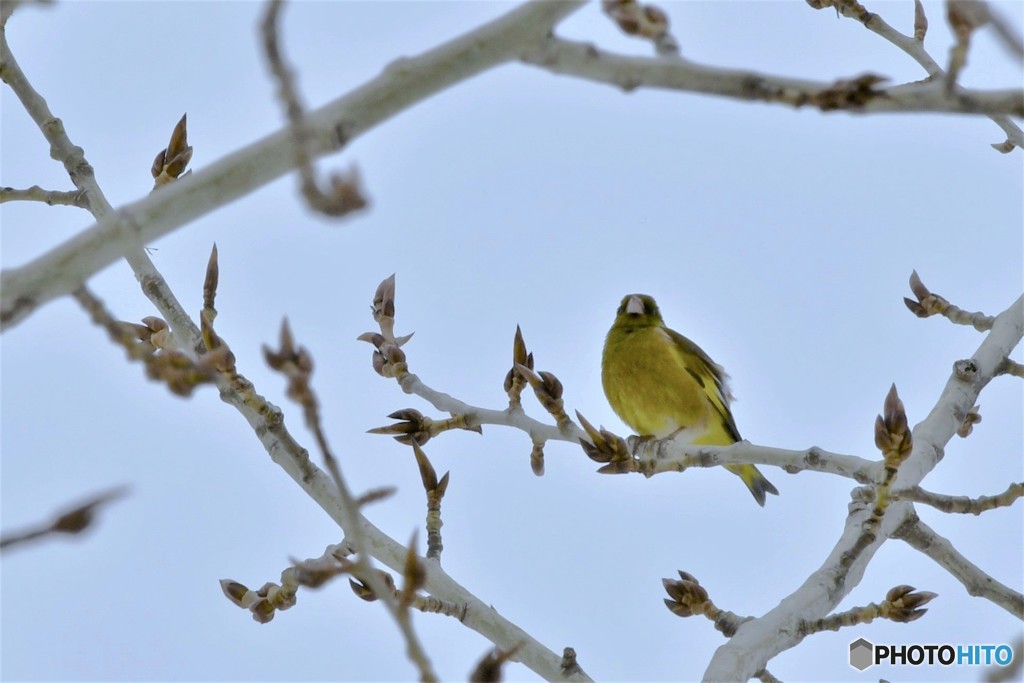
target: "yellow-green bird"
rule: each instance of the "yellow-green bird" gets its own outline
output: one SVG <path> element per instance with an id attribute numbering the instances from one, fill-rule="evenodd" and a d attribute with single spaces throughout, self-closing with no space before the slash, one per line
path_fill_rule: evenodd
<path id="1" fill-rule="evenodd" d="M 728 375 L 705 352 L 690 340 L 666 326 L 653 296 L 632 294 L 624 297 L 605 342 L 602 363 L 602 384 L 609 402 L 620 418 L 640 435 L 660 438 L 675 436 L 693 444 L 730 445 L 741 439 L 729 407 L 732 397 L 727 384 Z M 778 491 L 755 466 L 749 465 L 725 466 L 742 479 L 760 505 L 764 506 L 767 493 L 778 495 Z"/>

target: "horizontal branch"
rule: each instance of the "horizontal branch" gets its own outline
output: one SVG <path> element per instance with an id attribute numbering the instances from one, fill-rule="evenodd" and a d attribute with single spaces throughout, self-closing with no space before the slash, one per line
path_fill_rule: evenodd
<path id="1" fill-rule="evenodd" d="M 729 446 L 699 446 L 679 443 L 669 439 L 640 442 L 634 450 L 642 473 L 651 474 L 683 470 L 688 467 L 710 467 L 722 465 L 760 464 L 780 467 L 790 473 L 802 471 L 813 471 L 829 473 L 853 479 L 863 484 L 878 482 L 883 472 L 883 463 L 855 456 L 829 452 L 814 447 L 804 450 L 791 450 L 757 445 L 747 442 L 739 442 Z"/>
<path id="2" fill-rule="evenodd" d="M 947 113 L 1024 116 L 1024 90 L 965 90 L 949 93 L 940 81 L 924 81 L 885 88 L 875 87 L 882 79 L 867 81 L 862 77 L 831 83 L 766 74 L 753 71 L 712 67 L 679 58 L 668 59 L 621 55 L 598 49 L 592 44 L 550 36 L 533 51 L 523 57 L 521 61 L 555 73 L 573 76 L 615 86 L 627 91 L 642 87 L 649 87 L 714 95 L 743 100 L 783 104 L 795 107 L 811 106 L 824 111 L 842 110 L 857 113 L 897 112 L 906 113 L 936 112 Z"/>
<path id="3" fill-rule="evenodd" d="M 0 272 L 0 331 L 17 324 L 42 304 L 77 289 L 86 279 L 119 258 L 193 220 L 250 193 L 296 168 L 293 134 L 288 126 L 138 201 L 125 206 L 27 264 Z M 353 139 L 405 109 L 465 79 L 518 57 L 549 33 L 554 24 L 583 5 L 581 0 L 554 2 L 535 0 L 417 57 L 400 59 L 387 66 L 381 74 L 345 95 L 309 113 L 305 121 L 309 154 L 316 156 L 338 151 Z"/>
<path id="4" fill-rule="evenodd" d="M 57 205 L 74 206 L 80 208 L 90 208 L 86 192 L 82 190 L 68 191 L 46 190 L 36 184 L 26 189 L 19 189 L 11 187 L 0 187 L 0 204 L 12 201 L 35 201 L 45 203 L 50 206 Z"/>

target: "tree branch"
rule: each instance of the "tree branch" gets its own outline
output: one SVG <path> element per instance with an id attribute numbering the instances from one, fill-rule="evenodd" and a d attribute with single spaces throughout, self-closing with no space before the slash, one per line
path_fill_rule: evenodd
<path id="1" fill-rule="evenodd" d="M 249 193 L 296 168 L 293 134 L 290 125 L 140 200 L 124 206 L 62 244 L 21 267 L 0 271 L 0 332 L 18 323 L 43 304 L 76 289 L 83 281 L 118 258 L 138 250 L 141 246 Z M 380 75 L 330 103 L 310 112 L 306 118 L 308 151 L 313 157 L 336 151 L 381 122 L 452 85 L 518 57 L 547 35 L 554 25 L 582 5 L 582 0 L 545 1 L 533 0 L 496 19 L 416 57 L 399 59 L 386 67 Z M 6 77 L 9 50 L 4 39 L 2 60 Z"/>
<path id="2" fill-rule="evenodd" d="M 994 579 L 959 553 L 948 539 L 941 536 L 913 514 L 893 535 L 928 556 L 963 584 L 969 595 L 984 597 L 1020 619 L 1024 619 L 1024 596 Z"/>
<path id="3" fill-rule="evenodd" d="M 881 545 L 909 520 L 916 518 L 911 502 L 895 500 L 885 509 L 872 536 L 862 539 L 862 530 L 872 515 L 872 506 L 855 500 L 840 539 L 823 563 L 798 589 L 761 617 L 743 624 L 732 639 L 717 649 L 704 675 L 704 680 L 747 680 L 766 665 L 777 654 L 798 644 L 803 637 L 799 630 L 800 622 L 820 619 L 829 614 L 860 581 L 868 564 Z M 933 410 L 912 430 L 912 453 L 898 468 L 892 489 L 909 488 L 917 485 L 942 457 L 944 447 L 961 426 L 964 416 L 975 404 L 979 393 L 997 371 L 1003 361 L 1024 335 L 1024 295 L 996 318 L 990 331 L 972 358 L 974 371 L 968 375 L 954 371 Z"/>

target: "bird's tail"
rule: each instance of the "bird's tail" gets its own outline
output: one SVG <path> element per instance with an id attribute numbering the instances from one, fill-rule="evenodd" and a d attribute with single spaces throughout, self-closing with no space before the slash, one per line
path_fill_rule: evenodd
<path id="1" fill-rule="evenodd" d="M 742 465 L 726 466 L 726 468 L 741 478 L 748 488 L 760 506 L 764 507 L 766 500 L 766 494 L 779 495 L 778 491 L 764 476 L 755 465 L 747 465 Z"/>

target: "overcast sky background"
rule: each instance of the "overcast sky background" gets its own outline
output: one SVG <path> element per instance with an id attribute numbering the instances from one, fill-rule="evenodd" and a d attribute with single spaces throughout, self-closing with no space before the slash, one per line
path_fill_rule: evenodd
<path id="1" fill-rule="evenodd" d="M 184 305 L 197 314 L 209 247 L 220 247 L 219 332 L 232 346 L 241 372 L 285 412 L 291 432 L 312 450 L 314 443 L 259 348 L 276 340 L 282 316 L 313 355 L 326 429 L 354 490 L 396 484 L 398 495 L 369 509 L 371 521 L 402 541 L 423 524 L 424 497 L 411 451 L 387 437 L 364 434 L 405 406 L 443 417 L 371 370 L 369 346 L 354 339 L 373 325 L 368 306 L 379 280 L 397 272 L 397 332 L 417 334 L 406 348 L 411 369 L 429 385 L 477 405 L 501 408 L 516 323 L 541 368 L 563 380 L 567 408 L 626 435 L 599 387 L 601 343 L 623 293 L 654 294 L 669 325 L 697 341 L 733 378 L 735 422 L 751 442 L 787 448 L 820 448 L 876 459 L 871 427 L 891 383 L 896 383 L 913 425 L 932 410 L 955 360 L 971 356 L 984 337 L 970 328 L 913 317 L 902 304 L 913 268 L 929 287 L 966 309 L 998 314 L 1022 289 L 1022 152 L 1002 156 L 988 147 L 1005 135 L 988 119 L 945 115 L 850 116 L 655 91 L 630 93 L 513 64 L 465 82 L 389 120 L 319 166 L 332 169 L 358 163 L 373 207 L 341 223 L 312 215 L 299 201 L 290 175 L 153 243 L 153 258 Z M 1 676 L 6 680 L 400 680 L 416 676 L 386 611 L 355 598 L 342 578 L 261 626 L 222 597 L 217 580 L 229 577 L 253 587 L 277 580 L 289 557 L 314 557 L 342 537 L 339 529 L 269 458 L 245 422 L 208 387 L 184 401 L 143 376 L 69 298 L 51 303 L 2 336 L 2 528 L 19 529 L 90 493 L 123 483 L 133 490 L 84 538 L 48 541 L 3 555 Z M 842 530 L 852 481 L 762 468 L 781 493 L 760 510 L 736 477 L 717 469 L 654 477 L 602 476 L 577 446 L 550 444 L 544 478 L 531 474 L 526 435 L 489 426 L 483 434 L 447 433 L 425 447 L 439 473 L 452 470 L 444 509 L 444 566 L 453 577 L 556 652 L 573 645 L 586 672 L 600 680 L 698 679 L 723 639 L 704 618 L 679 619 L 664 608 L 661 580 L 682 569 L 696 576 L 721 608 L 756 616 L 775 606 L 823 562 Z M 197 169 L 280 127 L 282 115 L 263 64 L 255 30 L 263 5 L 250 2 L 76 3 L 19 9 L 6 27 L 20 65 L 90 161 L 115 207 L 148 194 L 152 159 L 185 111 Z M 796 2 L 664 3 L 685 55 L 701 62 L 828 81 L 872 71 L 902 82 L 925 76 L 909 57 L 856 23 Z M 928 559 L 896 540 L 883 547 L 841 609 L 878 601 L 898 583 L 939 593 L 925 617 L 907 626 L 884 622 L 813 636 L 768 664 L 784 680 L 979 680 L 980 669 L 850 669 L 847 643 L 861 636 L 877 643 L 1010 643 L 1022 633 L 1018 619 L 976 597 Z M 505 12 L 512 5 L 480 2 L 302 2 L 286 7 L 284 48 L 308 104 L 318 106 L 378 74 L 393 58 L 417 54 Z M 999 377 L 981 395 L 983 421 L 968 440 L 954 439 L 925 487 L 948 495 L 992 495 L 1022 478 L 1022 388 L 1018 379 Z M 920 516 L 996 579 L 1022 588 L 1021 503 L 974 518 L 950 517 L 922 507 Z M 37 130 L 6 87 L 2 88 L 2 183 L 12 186 L 72 187 Z M 3 204 L 2 266 L 19 266 L 93 223 L 77 208 Z M 415 623 L 440 677 L 463 680 L 490 644 L 448 617 L 416 614 Z M 1019 87 L 1023 69 L 982 30 L 972 48 L 963 82 L 978 87 Z M 649 45 L 620 36 L 595 2 L 572 15 L 557 31 L 620 52 L 649 55 Z M 122 263 L 89 281 L 119 319 L 156 314 Z M 941 3 L 928 2 L 928 50 L 943 64 L 951 41 Z M 898 29 L 912 32 L 912 1 L 870 4 Z M 1020 30 L 1022 4 L 993 3 Z M 508 679 L 536 679 L 524 666 L 512 665 Z M 527 411 L 543 420 L 545 411 L 528 395 Z"/>

